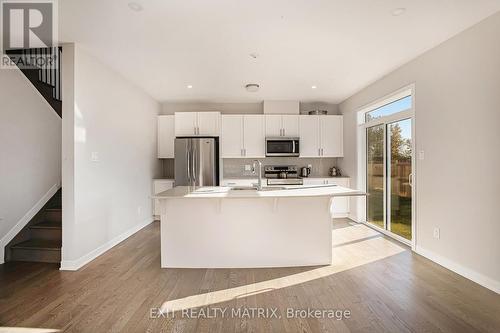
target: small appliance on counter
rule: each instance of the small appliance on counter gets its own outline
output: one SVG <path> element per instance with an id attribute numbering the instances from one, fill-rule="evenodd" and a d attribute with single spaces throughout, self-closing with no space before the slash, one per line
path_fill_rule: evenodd
<path id="1" fill-rule="evenodd" d="M 293 165 L 281 166 L 277 166 L 269 165 L 264 167 L 264 174 L 267 180 L 267 185 L 303 185 L 303 179 L 299 178 L 297 166 Z"/>
<path id="2" fill-rule="evenodd" d="M 329 169 L 329 175 L 332 177 L 337 177 L 341 176 L 341 172 L 339 168 L 337 167 L 333 167 Z"/>
<path id="3" fill-rule="evenodd" d="M 307 178 L 311 173 L 311 168 L 309 167 L 302 167 L 300 170 L 300 177 L 305 178 Z"/>

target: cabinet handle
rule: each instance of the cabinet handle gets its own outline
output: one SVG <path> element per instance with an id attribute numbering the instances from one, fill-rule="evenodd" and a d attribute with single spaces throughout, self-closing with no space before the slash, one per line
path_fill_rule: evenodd
<path id="1" fill-rule="evenodd" d="M 245 148 L 243 149 L 244 155 L 245 157 L 246 155 L 246 149 Z"/>
<path id="2" fill-rule="evenodd" d="M 321 148 L 318 148 L 318 156 L 321 156 Z"/>
<path id="3" fill-rule="evenodd" d="M 283 136 L 286 136 L 286 131 L 287 130 L 283 129 Z"/>

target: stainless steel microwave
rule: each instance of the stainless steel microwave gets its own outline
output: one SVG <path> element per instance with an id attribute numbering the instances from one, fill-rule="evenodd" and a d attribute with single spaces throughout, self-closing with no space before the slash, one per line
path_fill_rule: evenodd
<path id="1" fill-rule="evenodd" d="M 299 137 L 267 137 L 266 140 L 266 156 L 299 156 L 300 151 L 299 148 Z"/>

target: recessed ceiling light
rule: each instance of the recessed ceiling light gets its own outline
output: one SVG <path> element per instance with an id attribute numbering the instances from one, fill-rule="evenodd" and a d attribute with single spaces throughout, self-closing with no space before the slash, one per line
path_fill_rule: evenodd
<path id="1" fill-rule="evenodd" d="M 259 90 L 260 86 L 257 84 L 247 84 L 245 87 L 248 92 L 257 92 Z"/>
<path id="2" fill-rule="evenodd" d="M 397 8 L 395 9 L 390 13 L 394 16 L 399 16 L 405 13 L 406 9 L 407 8 Z"/>
<path id="3" fill-rule="evenodd" d="M 316 89 L 317 87 L 318 86 L 315 85 L 311 86 L 311 89 Z"/>
<path id="4" fill-rule="evenodd" d="M 128 5 L 128 7 L 132 10 L 136 12 L 139 12 L 143 10 L 143 6 L 140 3 L 136 2 L 129 2 Z"/>
<path id="5" fill-rule="evenodd" d="M 187 85 L 188 90 L 189 89 L 192 89 L 194 87 L 191 85 Z"/>

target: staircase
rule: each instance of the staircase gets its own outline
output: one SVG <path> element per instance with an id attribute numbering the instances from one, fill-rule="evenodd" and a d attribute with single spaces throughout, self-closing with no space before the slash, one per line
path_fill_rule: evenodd
<path id="1" fill-rule="evenodd" d="M 12 261 L 43 262 L 48 263 L 60 263 L 61 259 L 62 233 L 62 205 L 61 188 L 47 203 L 19 233 L 14 238 L 5 248 L 5 262 Z M 6 53 L 39 92 L 52 107 L 57 114 L 62 118 L 61 63 L 62 47 L 57 47 L 45 48 L 7 50 Z"/>
<path id="2" fill-rule="evenodd" d="M 48 48 L 16 49 L 5 51 L 9 57 L 17 66 L 52 107 L 58 115 L 62 117 L 62 105 L 61 74 L 61 65 L 62 47 L 52 47 Z"/>
<path id="3" fill-rule="evenodd" d="M 42 209 L 27 225 L 6 247 L 5 261 L 23 261 L 53 263 L 60 263 L 61 259 L 62 231 L 61 189 L 59 190 Z"/>

